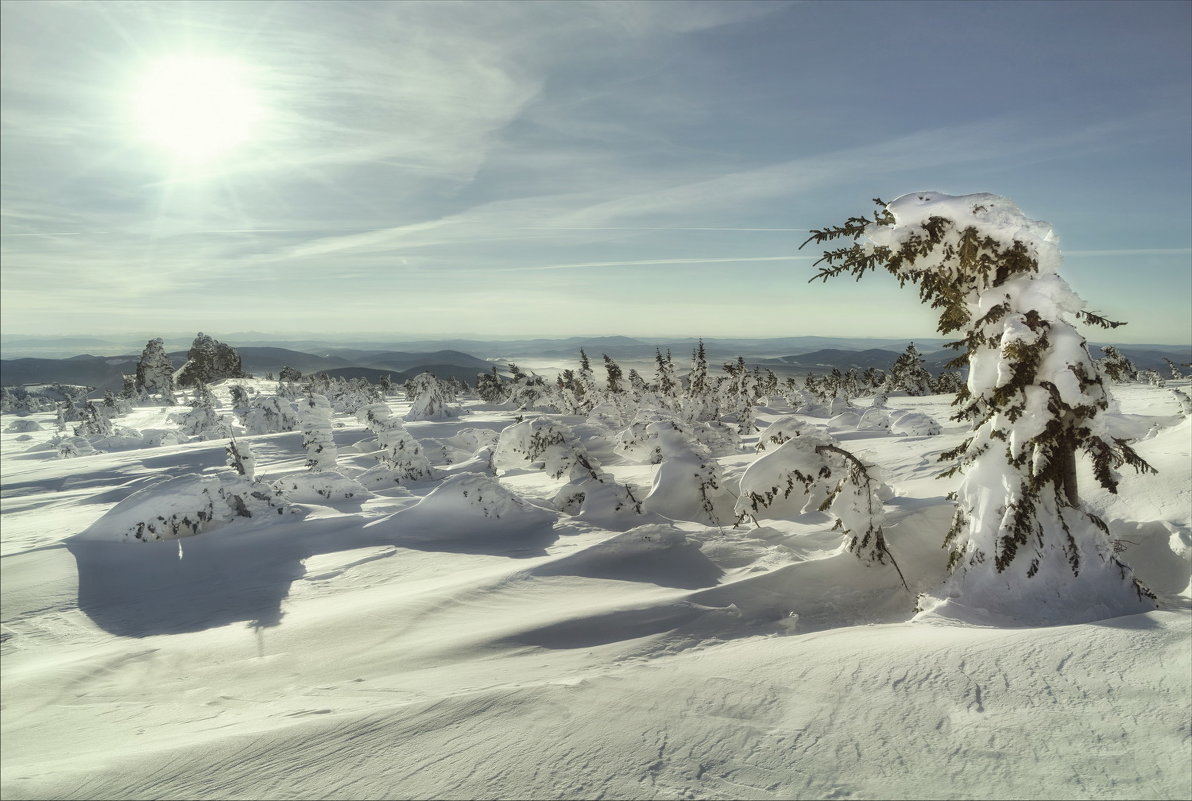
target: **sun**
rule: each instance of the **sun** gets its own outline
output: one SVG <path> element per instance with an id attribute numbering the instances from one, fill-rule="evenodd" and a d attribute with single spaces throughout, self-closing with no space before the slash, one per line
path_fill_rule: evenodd
<path id="1" fill-rule="evenodd" d="M 133 91 L 132 106 L 138 138 L 162 152 L 175 163 L 192 166 L 210 164 L 251 140 L 261 120 L 262 108 L 258 95 L 251 82 L 251 74 L 246 65 L 234 59 L 216 56 L 180 55 L 149 63 L 143 70 Z"/>

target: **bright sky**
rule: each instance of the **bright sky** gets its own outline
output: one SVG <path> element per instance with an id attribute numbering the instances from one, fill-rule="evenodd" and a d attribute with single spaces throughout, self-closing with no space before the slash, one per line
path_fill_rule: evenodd
<path id="1" fill-rule="evenodd" d="M 2 328 L 5 333 L 105 334 L 159 330 L 511 335 L 761 336 L 832 335 L 934 337 L 934 316 L 886 277 L 808 284 L 816 251 L 798 249 L 809 228 L 835 224 L 909 191 L 997 192 L 1056 228 L 1066 256 L 1064 274 L 1093 310 L 1131 324 L 1097 340 L 1192 343 L 1192 2 L 628 2 L 377 2 L 39 2 L 2 3 Z"/>

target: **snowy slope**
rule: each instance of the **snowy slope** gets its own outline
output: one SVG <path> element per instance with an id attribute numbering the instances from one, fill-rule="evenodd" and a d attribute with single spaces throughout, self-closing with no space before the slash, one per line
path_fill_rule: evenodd
<path id="1" fill-rule="evenodd" d="M 118 502 L 166 477 L 211 471 L 224 465 L 223 440 L 120 451 L 66 459 L 33 448 L 52 434 L 53 415 L 34 415 L 45 431 L 3 433 L 2 658 L 3 798 L 825 798 L 1186 798 L 1192 788 L 1189 709 L 1192 702 L 1192 619 L 1189 615 L 1190 423 L 1165 388 L 1119 387 L 1120 426 L 1136 429 L 1138 451 L 1161 471 L 1158 476 L 1125 476 L 1120 496 L 1088 496 L 1124 546 L 1123 556 L 1159 595 L 1160 609 L 1131 617 L 1046 628 L 1008 628 L 914 612 L 917 592 L 933 589 L 945 575 L 941 539 L 952 512 L 935 457 L 964 433 L 948 420 L 948 398 L 890 398 L 890 404 L 945 421 L 943 436 L 919 437 L 832 427 L 836 439 L 879 467 L 895 494 L 886 504 L 886 535 L 913 593 L 887 565 L 865 565 L 843 550 L 827 516 L 817 512 L 733 528 L 643 518 L 644 526 L 558 513 L 548 503 L 565 483 L 531 466 L 484 477 L 482 463 L 438 467 L 439 476 L 336 502 L 297 504 L 297 514 L 243 519 L 179 541 L 125 542 L 103 525 Z M 302 469 L 301 433 L 250 436 L 259 474 L 271 479 Z M 405 423 L 417 439 L 442 441 L 463 428 L 504 429 L 517 412 L 469 403 L 470 414 L 453 421 Z M 355 445 L 369 436 L 352 415 L 338 415 L 334 432 L 341 472 L 353 476 L 375 462 Z M 618 458 L 600 450 L 604 469 L 645 496 L 659 467 Z M 747 447 L 716 460 L 730 488 L 757 455 Z M 165 427 L 163 410 L 149 407 L 119 420 L 134 429 Z M 759 426 L 791 412 L 776 403 L 758 411 Z M 409 404 L 389 401 L 399 418 Z"/>

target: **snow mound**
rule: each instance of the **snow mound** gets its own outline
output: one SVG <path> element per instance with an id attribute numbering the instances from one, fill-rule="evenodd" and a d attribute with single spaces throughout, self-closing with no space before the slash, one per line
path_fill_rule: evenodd
<path id="1" fill-rule="evenodd" d="M 414 506 L 397 512 L 385 519 L 405 534 L 423 540 L 505 532 L 517 532 L 551 526 L 557 518 L 554 513 L 534 505 L 517 496 L 494 479 L 479 473 L 462 473 L 450 476 Z"/>
<path id="2" fill-rule="evenodd" d="M 723 571 L 700 551 L 702 545 L 671 524 L 650 524 L 639 526 L 582 551 L 534 569 L 531 574 L 542 576 L 571 575 L 592 578 L 653 583 L 662 586 L 692 589 L 707 587 L 716 584 Z"/>
<path id="3" fill-rule="evenodd" d="M 942 432 L 942 428 L 936 420 L 929 416 L 920 412 L 905 411 L 891 413 L 890 418 L 889 430 L 891 434 L 899 436 L 939 436 Z"/>
<path id="4" fill-rule="evenodd" d="M 344 500 L 369 497 L 371 493 L 362 484 L 335 471 L 321 471 L 317 472 L 297 473 L 285 476 L 275 481 L 273 486 L 291 501 L 302 503 L 320 503 L 331 500 Z"/>
<path id="5" fill-rule="evenodd" d="M 43 430 L 43 428 L 37 421 L 26 419 L 17 419 L 10 423 L 3 431 L 10 433 L 24 433 Z"/>

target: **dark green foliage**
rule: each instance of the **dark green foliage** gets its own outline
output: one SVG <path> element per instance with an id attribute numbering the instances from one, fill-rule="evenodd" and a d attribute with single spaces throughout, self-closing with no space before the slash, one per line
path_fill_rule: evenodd
<path id="1" fill-rule="evenodd" d="M 853 239 L 853 245 L 826 251 L 816 265 L 823 265 L 811 281 L 849 274 L 858 279 L 871 270 L 884 269 L 901 283 L 917 285 L 921 300 L 939 311 L 938 330 L 942 333 L 960 332 L 961 338 L 948 346 L 961 352 L 952 367 L 1000 350 L 999 381 L 988 387 L 978 387 L 976 397 L 964 385 L 956 388 L 954 420 L 970 423 L 975 433 L 959 447 L 941 454 L 941 461 L 956 461 L 946 475 L 966 470 L 996 447 L 1022 480 L 1008 493 L 1003 509 L 986 511 L 1002 519 L 993 556 L 995 570 L 1006 571 L 1024 545 L 1034 544 L 1040 553 L 1045 539 L 1058 536 L 1074 575 L 1080 572 L 1080 557 L 1063 510 L 1079 506 L 1074 455 L 1081 451 L 1091 458 L 1097 483 L 1112 493 L 1118 489 L 1114 468 L 1127 464 L 1140 472 L 1154 472 L 1124 441 L 1096 433 L 1089 422 L 1108 407 L 1107 395 L 1082 339 L 1078 348 L 1067 347 L 1063 354 L 1086 402 L 1070 402 L 1048 378 L 1043 361 L 1057 352 L 1057 337 L 1069 337 L 1070 326 L 1063 321 L 1043 319 L 1035 309 L 1012 308 L 1010 299 L 990 306 L 978 319 L 972 319 L 977 299 L 1015 279 L 1039 274 L 1040 266 L 1027 244 L 1017 239 L 1006 243 L 942 217 L 930 216 L 900 238 L 895 248 L 860 241 L 867 231 L 895 225 L 895 218 L 879 200 L 873 220 L 853 216 L 842 225 L 813 231 L 806 243 L 822 244 L 839 239 Z M 1046 392 L 1045 425 L 1027 441 L 1010 436 L 1013 424 L 1025 415 L 1039 415 L 1039 390 Z M 959 508 L 945 543 L 952 549 L 951 562 L 956 567 L 961 557 L 960 532 L 972 525 L 986 527 L 991 521 L 973 521 L 965 510 Z M 1081 320 L 1106 327 L 1122 325 L 1092 313 L 1081 313 Z M 979 546 L 968 555 L 973 564 L 985 560 Z M 1039 567 L 1035 558 L 1026 573 L 1032 577 Z M 1060 532 L 1050 528 L 1057 519 Z"/>

